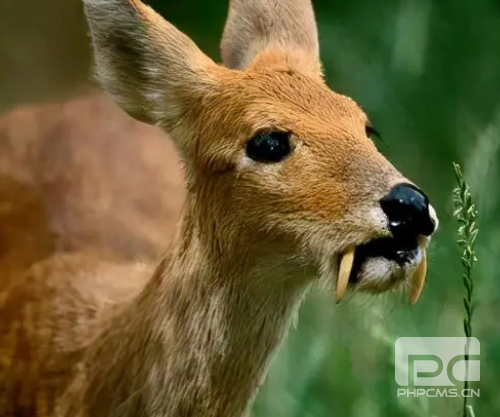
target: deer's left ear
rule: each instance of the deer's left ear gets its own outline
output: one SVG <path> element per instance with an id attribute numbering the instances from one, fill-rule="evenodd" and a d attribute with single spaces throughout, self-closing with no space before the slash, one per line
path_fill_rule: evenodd
<path id="1" fill-rule="evenodd" d="M 109 92 L 117 103 L 126 111 L 135 118 L 148 123 L 161 125 L 170 131 L 187 108 L 191 107 L 207 93 L 216 81 L 216 76 L 222 68 L 201 52 L 191 40 L 151 9 L 138 0 L 84 0 L 85 11 L 89 25 L 93 45 L 97 78 L 103 88 Z M 174 141 L 178 139 L 172 131 Z"/>
<path id="2" fill-rule="evenodd" d="M 317 27 L 311 0 L 231 0 L 229 11 L 221 43 L 222 60 L 227 67 L 235 69 L 245 69 L 255 62 L 256 58 L 267 52 L 267 62 L 274 63 L 284 60 L 300 71 L 316 77 L 322 77 L 319 55 L 319 47 Z"/>

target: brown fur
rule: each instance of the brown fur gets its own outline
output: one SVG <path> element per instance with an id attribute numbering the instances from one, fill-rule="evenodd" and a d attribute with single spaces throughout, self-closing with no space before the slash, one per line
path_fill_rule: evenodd
<path id="1" fill-rule="evenodd" d="M 233 0 L 222 44 L 226 67 L 214 64 L 187 37 L 137 0 L 84 0 L 96 57 L 97 74 L 104 88 L 132 116 L 167 130 L 185 162 L 188 190 L 179 224 L 167 255 L 157 267 L 152 259 L 167 244 L 184 189 L 180 186 L 175 153 L 157 130 L 116 115 L 116 121 L 129 127 L 115 128 L 121 137 L 116 139 L 112 129 L 90 139 L 78 120 L 71 121 L 67 136 L 60 133 L 35 140 L 30 146 L 16 140 L 5 167 L 7 215 L 0 220 L 21 218 L 34 211 L 33 223 L 10 231 L 7 251 L 22 253 L 2 282 L 0 308 L 0 414 L 6 415 L 85 417 L 172 416 L 232 417 L 244 415 L 264 378 L 268 366 L 309 286 L 319 275 L 334 280 L 340 255 L 346 248 L 389 233 L 378 201 L 404 177 L 380 155 L 364 131 L 368 119 L 353 100 L 330 91 L 323 82 L 318 58 L 316 26 L 309 0 L 295 0 L 291 6 L 272 0 Z M 245 156 L 245 143 L 262 128 L 291 130 L 294 150 L 284 161 L 274 164 L 257 163 Z M 367 291 L 387 290 L 388 276 L 364 284 Z M 97 120 L 113 108 L 103 104 Z M 101 98 L 89 98 L 92 109 Z M 25 236 L 36 232 L 36 244 Z"/>
<path id="2" fill-rule="evenodd" d="M 135 121 L 127 116 L 100 92 L 91 91 L 81 97 L 65 102 L 22 107 L 3 115 L 0 119 L 0 416 L 50 415 L 35 408 L 45 395 L 51 396 L 63 389 L 72 366 L 86 338 L 97 310 L 95 305 L 128 290 L 137 283 L 121 277 L 133 273 L 124 261 L 135 259 L 151 262 L 163 253 L 172 237 L 174 228 L 185 194 L 179 161 L 171 142 L 161 130 Z M 108 280 L 96 274 L 85 275 L 85 264 L 95 270 L 105 267 Z M 50 387 L 48 395 L 41 387 Z M 76 270 L 78 276 L 70 276 Z"/>

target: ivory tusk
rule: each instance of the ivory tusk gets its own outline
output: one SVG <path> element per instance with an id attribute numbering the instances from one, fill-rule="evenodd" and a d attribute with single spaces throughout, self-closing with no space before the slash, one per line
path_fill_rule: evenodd
<path id="1" fill-rule="evenodd" d="M 353 265 L 355 248 L 350 246 L 344 253 L 341 260 L 339 270 L 336 286 L 335 300 L 337 304 L 341 302 L 345 295 Z"/>
<path id="2" fill-rule="evenodd" d="M 413 306 L 418 300 L 423 289 L 425 283 L 427 267 L 427 259 L 426 250 L 422 248 L 423 254 L 422 260 L 419 265 L 415 271 L 412 278 L 412 285 L 409 300 Z"/>

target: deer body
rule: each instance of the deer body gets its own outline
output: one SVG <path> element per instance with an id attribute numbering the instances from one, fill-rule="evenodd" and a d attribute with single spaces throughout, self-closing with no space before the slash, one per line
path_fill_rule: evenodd
<path id="1" fill-rule="evenodd" d="M 101 325 L 100 319 L 107 314 L 109 307 L 138 294 L 155 269 L 158 257 L 165 251 L 173 236 L 185 192 L 177 154 L 168 138 L 158 129 L 136 122 L 125 115 L 100 92 L 91 91 L 81 97 L 64 102 L 24 107 L 3 115 L 0 122 L 0 416 L 52 416 L 55 404 L 75 376 L 75 367 L 81 360 L 85 349 Z M 113 161 L 114 156 L 124 164 Z"/>
<path id="2" fill-rule="evenodd" d="M 138 0 L 84 0 L 96 61 L 96 72 L 103 87 L 131 117 L 167 130 L 181 156 L 186 172 L 187 193 L 176 231 L 159 266 L 146 251 L 111 245 L 111 249 L 100 239 L 73 246 L 73 253 L 53 253 L 9 279 L 0 298 L 0 346 L 8 347 L 1 353 L 0 412 L 7 415 L 100 417 L 165 416 L 235 417 L 245 415 L 263 380 L 272 357 L 287 332 L 291 320 L 311 284 L 319 278 L 336 281 L 339 301 L 348 285 L 374 293 L 413 284 L 412 298 L 417 299 L 423 284 L 421 265 L 425 265 L 425 247 L 438 222 L 426 197 L 379 154 L 369 138 L 369 120 L 353 100 L 330 91 L 322 79 L 315 21 L 310 0 L 232 0 L 221 47 L 225 67 L 214 63 L 191 40 Z M 149 233 L 173 236 L 172 218 Z M 138 238 L 142 229 L 123 235 Z M 181 196 L 180 187 L 168 189 Z M 159 238 L 150 249 L 162 246 Z M 163 193 L 161 185 L 153 190 Z"/>

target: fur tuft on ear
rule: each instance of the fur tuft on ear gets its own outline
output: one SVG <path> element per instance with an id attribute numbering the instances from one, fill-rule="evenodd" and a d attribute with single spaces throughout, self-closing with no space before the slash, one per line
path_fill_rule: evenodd
<path id="1" fill-rule="evenodd" d="M 216 64 L 203 54 L 191 40 L 149 7 L 138 0 L 83 0 L 93 45 L 95 59 L 96 77 L 101 85 L 125 111 L 135 118 L 147 123 L 161 125 L 168 129 L 193 101 L 201 98 L 215 81 Z"/>
<path id="2" fill-rule="evenodd" d="M 229 11 L 221 43 L 221 51 L 224 64 L 228 67 L 234 69 L 247 69 L 259 54 L 270 52 L 275 58 L 277 54 L 287 55 L 287 61 L 294 61 L 299 70 L 305 73 L 321 76 L 321 66 L 319 58 L 319 47 L 317 29 L 313 8 L 310 0 L 231 0 Z"/>

